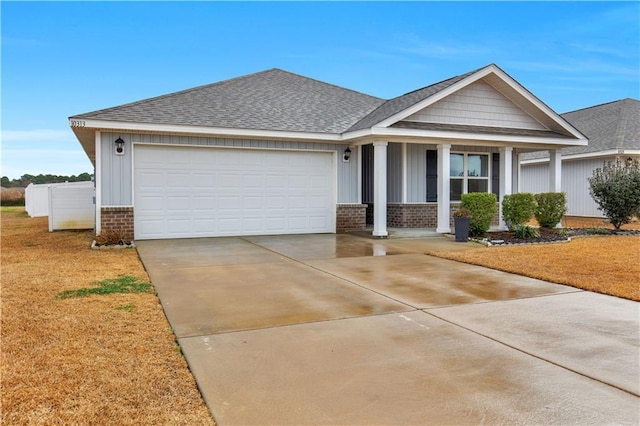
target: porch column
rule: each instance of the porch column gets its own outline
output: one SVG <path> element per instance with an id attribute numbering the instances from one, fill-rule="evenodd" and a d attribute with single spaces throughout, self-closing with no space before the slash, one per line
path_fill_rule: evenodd
<path id="1" fill-rule="evenodd" d="M 513 151 L 513 147 L 502 147 L 499 149 L 500 155 L 500 186 L 499 191 L 500 195 L 499 204 L 499 211 L 500 221 L 499 225 L 500 229 L 508 229 L 502 215 L 502 201 L 505 195 L 510 195 L 512 192 L 512 179 Z"/>
<path id="2" fill-rule="evenodd" d="M 401 201 L 403 204 L 407 204 L 408 194 L 408 182 L 407 171 L 408 173 L 407 166 L 407 143 L 401 143 L 401 156 L 402 178 L 402 190 Z"/>
<path id="3" fill-rule="evenodd" d="M 441 144 L 437 146 L 437 166 L 438 170 L 437 181 L 437 204 L 437 227 L 436 232 L 441 233 L 451 233 L 450 222 L 450 156 L 451 144 Z"/>
<path id="4" fill-rule="evenodd" d="M 514 153 L 513 160 L 513 178 L 512 187 L 515 193 L 521 193 L 521 187 L 520 178 L 521 174 L 520 157 L 520 153 Z"/>
<path id="5" fill-rule="evenodd" d="M 374 149 L 374 192 L 373 196 L 374 206 L 374 224 L 373 235 L 383 237 L 388 235 L 387 228 L 387 169 L 387 148 L 388 142 L 384 141 L 376 141 L 373 143 Z"/>
<path id="6" fill-rule="evenodd" d="M 95 197 L 95 221 L 94 226 L 96 235 L 101 233 L 101 218 L 102 196 L 102 159 L 101 136 L 101 131 L 95 131 L 95 167 L 94 171 Z"/>
<path id="7" fill-rule="evenodd" d="M 551 149 L 553 150 L 549 150 L 550 157 L 549 170 L 549 192 L 562 192 L 561 179 L 562 159 L 560 150 L 556 149 Z"/>
<path id="8" fill-rule="evenodd" d="M 362 205 L 362 145 L 358 145 L 356 149 L 357 151 L 357 203 Z"/>

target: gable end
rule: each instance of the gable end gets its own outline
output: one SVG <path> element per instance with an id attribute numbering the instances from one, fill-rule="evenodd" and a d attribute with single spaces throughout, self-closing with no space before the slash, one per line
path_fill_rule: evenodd
<path id="1" fill-rule="evenodd" d="M 483 80 L 478 80 L 441 100 L 409 116 L 403 121 L 425 123 L 432 123 L 490 127 L 502 127 L 515 129 L 544 130 L 548 129 Z"/>

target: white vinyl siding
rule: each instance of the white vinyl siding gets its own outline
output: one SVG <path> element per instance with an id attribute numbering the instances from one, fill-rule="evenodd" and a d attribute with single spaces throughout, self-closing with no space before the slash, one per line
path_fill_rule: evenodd
<path id="1" fill-rule="evenodd" d="M 172 135 L 113 133 L 102 132 L 101 136 L 102 146 L 101 155 L 102 167 L 100 183 L 102 200 L 102 206 L 133 206 L 132 183 L 132 160 L 131 155 L 132 143 L 144 143 L 164 145 L 191 146 L 208 146 L 250 148 L 261 148 L 279 150 L 304 150 L 335 151 L 338 159 L 337 166 L 337 203 L 342 204 L 358 203 L 358 179 L 357 175 L 358 155 L 357 149 L 351 148 L 351 158 L 349 162 L 342 162 L 342 155 L 348 145 L 344 144 L 317 143 L 269 140 L 228 139 Z M 114 140 L 119 137 L 125 140 L 125 154 L 121 156 L 114 155 Z"/>
<path id="2" fill-rule="evenodd" d="M 546 130 L 545 127 L 484 81 L 477 81 L 428 107 L 408 117 L 403 121 L 484 126 L 542 130 Z"/>
<path id="3" fill-rule="evenodd" d="M 562 191 L 566 193 L 568 211 L 566 215 L 576 216 L 599 217 L 604 217 L 602 211 L 598 210 L 597 205 L 590 195 L 588 179 L 596 168 L 601 168 L 608 161 L 615 161 L 614 156 L 605 158 L 574 160 L 564 160 L 562 163 Z M 535 193 L 548 192 L 549 188 L 549 167 L 548 163 L 535 163 L 521 166 L 521 180 L 520 184 L 521 192 L 528 192 Z"/>
<path id="4" fill-rule="evenodd" d="M 326 152 L 184 147 L 148 145 L 135 145 L 135 182 L 134 225 L 136 239 L 180 238 L 249 235 L 269 235 L 335 232 L 335 154 Z"/>

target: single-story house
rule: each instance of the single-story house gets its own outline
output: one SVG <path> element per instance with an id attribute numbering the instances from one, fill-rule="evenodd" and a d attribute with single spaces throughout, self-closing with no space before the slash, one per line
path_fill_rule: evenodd
<path id="1" fill-rule="evenodd" d="M 270 70 L 102 110 L 71 116 L 69 124 L 95 167 L 96 193 L 96 232 L 111 228 L 128 233 L 134 239 L 153 239 L 270 234 L 332 233 L 365 228 L 368 208 L 374 236 L 387 236 L 389 227 L 427 227 L 443 234 L 451 231 L 452 212 L 464 192 L 492 191 L 501 197 L 518 189 L 518 157 L 523 153 L 544 150 L 551 152 L 551 167 L 546 178 L 551 190 L 561 190 L 561 148 L 588 145 L 586 137 L 500 68 L 493 64 L 386 100 L 278 69 Z"/>
<path id="2" fill-rule="evenodd" d="M 588 138 L 589 144 L 585 146 L 566 147 L 561 150 L 562 158 L 562 191 L 567 194 L 568 216 L 597 217 L 604 217 L 590 194 L 588 180 L 596 168 L 602 168 L 605 163 L 615 161 L 640 160 L 640 101 L 629 98 L 594 106 L 562 114 L 563 118 Z M 549 152 L 524 153 L 521 158 L 521 182 L 520 191 L 536 193 L 549 191 L 547 176 L 549 172 Z"/>

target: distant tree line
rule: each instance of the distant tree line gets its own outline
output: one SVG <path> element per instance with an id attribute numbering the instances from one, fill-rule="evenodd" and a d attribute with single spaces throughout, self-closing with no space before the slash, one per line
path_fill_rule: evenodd
<path id="1" fill-rule="evenodd" d="M 26 187 L 31 183 L 40 184 L 72 182 L 91 181 L 93 176 L 91 173 L 82 173 L 76 176 L 74 175 L 68 176 L 60 175 L 42 174 L 36 175 L 24 174 L 18 179 L 11 180 L 4 175 L 1 179 L 0 185 L 4 188 L 13 188 Z"/>

